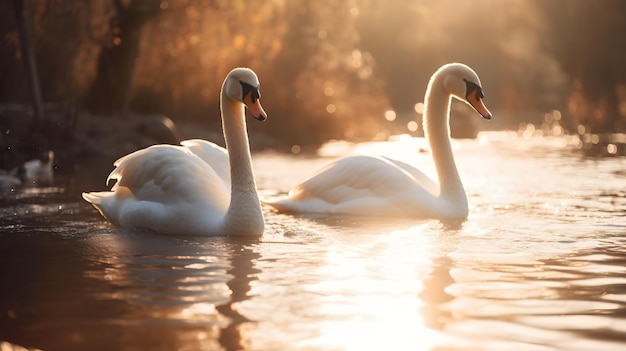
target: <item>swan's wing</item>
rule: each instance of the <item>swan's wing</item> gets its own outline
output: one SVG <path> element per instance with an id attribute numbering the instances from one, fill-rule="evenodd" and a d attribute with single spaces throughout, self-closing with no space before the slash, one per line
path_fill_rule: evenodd
<path id="1" fill-rule="evenodd" d="M 117 181 L 112 190 L 116 191 L 120 187 L 126 188 L 140 201 L 152 201 L 164 203 L 171 201 L 186 201 L 191 202 L 203 200 L 213 200 L 219 207 L 229 203 L 229 192 L 213 168 L 190 151 L 183 147 L 167 145 L 156 145 L 132 153 L 121 158 L 115 162 L 116 168 L 112 171 L 107 180 L 116 179 Z"/>
<path id="2" fill-rule="evenodd" d="M 438 194 L 440 190 L 438 184 L 436 183 L 430 178 L 425 174 L 413 166 L 407 163 L 401 161 L 383 157 L 388 161 L 394 164 L 408 173 L 415 179 L 415 181 L 428 191 L 430 193 L 434 195 Z"/>
<path id="3" fill-rule="evenodd" d="M 199 139 L 191 139 L 180 142 L 182 145 L 209 165 L 222 180 L 227 187 L 230 187 L 230 173 L 228 155 L 227 150 L 224 148 L 211 142 Z"/>
<path id="4" fill-rule="evenodd" d="M 398 213 L 407 209 L 418 197 L 433 197 L 416 180 L 412 174 L 385 158 L 366 156 L 351 156 L 335 161 L 291 190 L 286 199 L 265 202 L 280 211 L 291 212 L 318 212 L 368 214 Z"/>
<path id="5" fill-rule="evenodd" d="M 204 228 L 211 223 L 219 223 L 230 202 L 230 191 L 211 167 L 197 156 L 184 147 L 168 145 L 156 145 L 124 156 L 115 162 L 116 167 L 107 178 L 107 182 L 111 179 L 117 180 L 111 191 L 83 193 L 83 198 L 94 205 L 108 220 L 117 225 L 146 227 L 158 231 L 178 232 L 182 226 L 189 228 Z"/>

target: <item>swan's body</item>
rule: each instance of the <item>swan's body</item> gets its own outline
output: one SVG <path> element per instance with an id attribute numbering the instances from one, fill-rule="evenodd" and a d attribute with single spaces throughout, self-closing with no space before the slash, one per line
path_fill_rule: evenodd
<path id="1" fill-rule="evenodd" d="M 141 227 L 164 233 L 196 235 L 262 235 L 264 228 L 264 222 L 253 173 L 244 113 L 244 103 L 256 119 L 265 120 L 266 116 L 259 102 L 258 79 L 250 69 L 237 68 L 230 72 L 223 84 L 221 94 L 222 123 L 228 151 L 212 143 L 201 140 L 184 140 L 181 146 L 167 145 L 155 145 L 124 156 L 115 162 L 116 167 L 107 178 L 117 180 L 111 191 L 83 193 L 83 198 L 94 205 L 104 217 L 116 225 L 124 227 Z"/>
<path id="2" fill-rule="evenodd" d="M 14 176 L 7 174 L 1 174 L 0 172 L 0 192 L 7 191 L 13 191 L 21 186 L 22 183 L 20 179 Z"/>
<path id="3" fill-rule="evenodd" d="M 30 160 L 12 170 L 11 175 L 19 177 L 25 186 L 49 186 L 53 184 L 54 176 L 53 166 L 54 160 L 54 152 L 51 150 L 42 154 L 40 158 Z"/>
<path id="4" fill-rule="evenodd" d="M 286 198 L 265 202 L 280 212 L 313 213 L 339 213 L 348 214 L 438 218 L 465 218 L 468 214 L 468 204 L 466 195 L 456 167 L 450 143 L 449 116 L 451 98 L 455 97 L 468 103 L 487 120 L 492 116 L 482 102 L 483 97 L 479 79 L 475 72 L 465 65 L 455 63 L 442 66 L 431 78 L 426 93 L 423 120 L 425 135 L 428 140 L 438 176 L 439 184 L 431 180 L 423 173 L 408 164 L 387 158 L 371 156 L 350 156 L 335 161 L 292 189 Z"/>

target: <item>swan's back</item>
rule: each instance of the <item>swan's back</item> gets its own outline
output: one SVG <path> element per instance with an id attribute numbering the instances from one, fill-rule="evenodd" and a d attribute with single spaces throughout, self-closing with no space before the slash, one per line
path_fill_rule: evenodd
<path id="1" fill-rule="evenodd" d="M 230 182 L 231 184 L 228 154 L 227 150 L 211 142 L 199 139 L 182 140 L 181 145 L 187 148 L 191 152 L 196 155 L 211 167 L 222 180 L 227 188 L 230 188 Z"/>
<path id="2" fill-rule="evenodd" d="M 415 212 L 416 200 L 422 199 L 425 203 L 429 201 L 435 196 L 427 188 L 436 188 L 435 184 L 419 171 L 415 169 L 410 173 L 402 167 L 411 167 L 404 163 L 393 161 L 383 157 L 363 156 L 350 156 L 338 160 L 330 164 L 291 190 L 287 198 L 265 202 L 281 212 L 338 213 L 368 215 L 384 215 L 397 216 Z M 427 182 L 425 187 L 424 178 Z"/>

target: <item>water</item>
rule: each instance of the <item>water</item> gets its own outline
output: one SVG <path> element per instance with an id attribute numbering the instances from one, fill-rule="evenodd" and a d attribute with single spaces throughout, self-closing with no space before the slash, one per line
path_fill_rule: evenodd
<path id="1" fill-rule="evenodd" d="M 28 189 L 0 198 L 0 339 L 15 345 L 45 350 L 519 350 L 620 350 L 626 347 L 626 158 L 585 158 L 567 138 L 524 139 L 493 133 L 476 140 L 454 142 L 457 161 L 470 201 L 470 215 L 466 221 L 412 220 L 334 216 L 293 217 L 265 211 L 267 224 L 265 236 L 256 239 L 216 238 L 172 236 L 113 228 L 78 196 L 82 186 L 68 180 L 63 188 Z M 333 158 L 260 153 L 255 155 L 255 168 L 262 196 L 275 196 Z M 429 156 L 419 141 L 405 139 L 397 142 L 326 148 L 324 155 L 349 152 L 389 154 L 420 165 L 428 174 L 435 174 Z M 12 348 L 6 342 L 1 350 Z"/>

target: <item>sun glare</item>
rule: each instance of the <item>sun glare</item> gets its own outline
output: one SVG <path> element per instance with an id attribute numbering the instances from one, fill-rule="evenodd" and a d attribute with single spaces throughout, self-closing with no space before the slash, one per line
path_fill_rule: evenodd
<path id="1" fill-rule="evenodd" d="M 424 108 L 424 104 L 423 102 L 419 102 L 415 104 L 414 107 L 415 112 L 421 115 L 422 113 L 423 115 Z"/>
<path id="2" fill-rule="evenodd" d="M 394 110 L 386 110 L 384 116 L 386 120 L 391 122 L 395 120 L 396 118 L 396 114 Z"/>
<path id="3" fill-rule="evenodd" d="M 364 247 L 360 247 L 357 251 L 367 255 L 369 264 L 364 264 L 363 256 L 339 245 L 327 252 L 325 265 L 320 267 L 318 274 L 326 278 L 312 285 L 307 290 L 314 291 L 319 298 L 309 313 L 319 316 L 317 324 L 318 336 L 303 342 L 296 346 L 305 348 L 309 347 L 327 349 L 358 350 L 429 350 L 442 343 L 443 337 L 441 333 L 428 327 L 423 315 L 420 311 L 424 310 L 424 302 L 418 296 L 423 289 L 424 281 L 419 277 L 425 277 L 430 270 L 432 263 L 429 256 L 423 251 L 428 247 L 425 236 L 415 236 L 416 227 L 393 232 L 389 235 L 375 240 Z"/>

